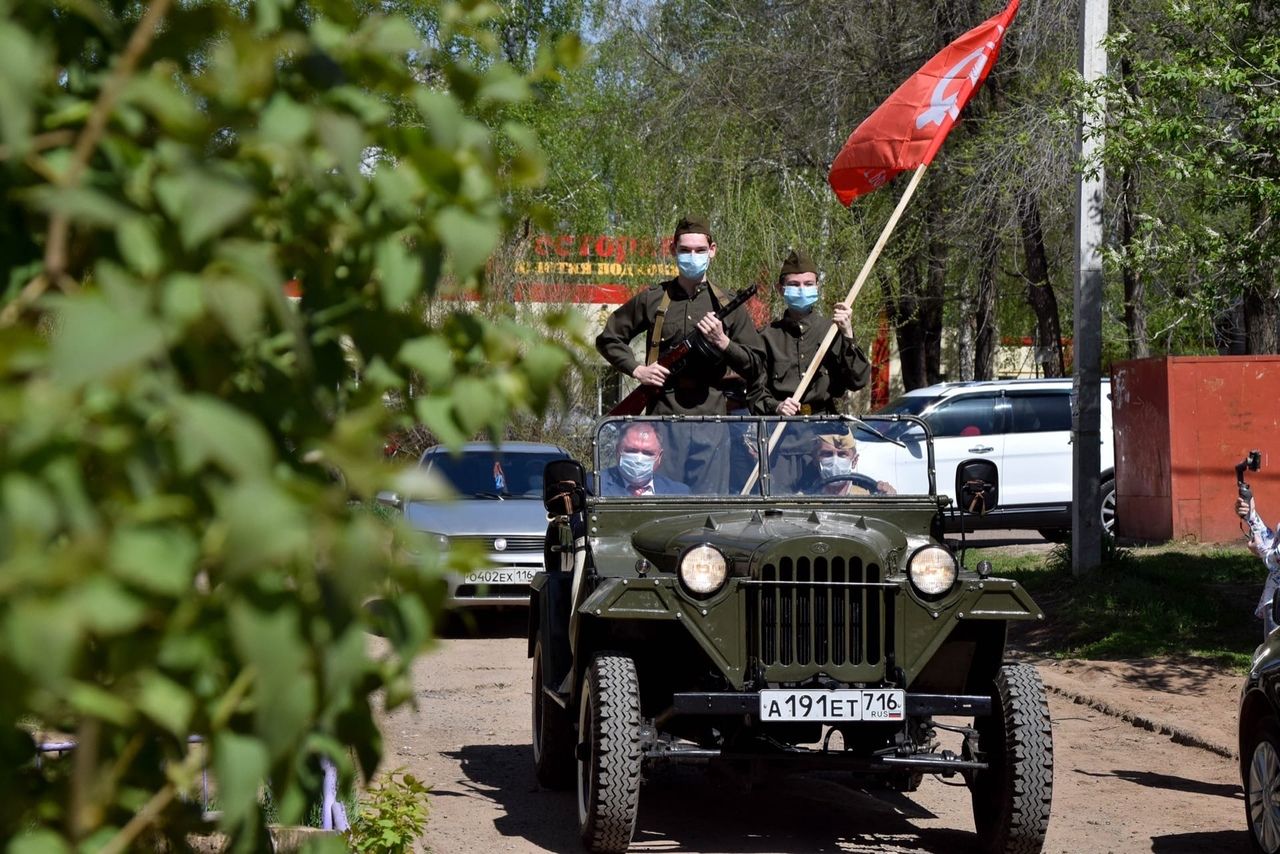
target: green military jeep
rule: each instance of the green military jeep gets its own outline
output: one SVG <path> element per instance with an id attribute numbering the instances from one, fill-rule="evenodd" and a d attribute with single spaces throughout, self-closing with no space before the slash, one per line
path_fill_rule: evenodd
<path id="1" fill-rule="evenodd" d="M 747 776 L 813 770 L 845 772 L 905 791 L 915 790 L 925 773 L 962 778 L 970 790 L 976 830 L 985 849 L 996 852 L 1040 852 L 1051 808 L 1052 740 L 1046 696 L 1034 668 L 1004 661 L 1007 622 L 1042 619 L 1042 611 L 1015 581 L 991 577 L 989 562 L 963 568 L 941 536 L 947 512 L 985 512 L 997 504 L 995 466 L 979 459 L 960 465 L 956 483 L 961 509 L 937 494 L 929 429 L 911 415 L 879 418 L 612 418 L 598 423 L 592 473 L 575 461 L 548 464 L 543 495 L 550 517 L 542 571 L 534 577 L 530 610 L 533 746 L 537 779 L 548 788 L 576 788 L 581 839 L 591 852 L 626 851 L 633 834 L 643 771 L 662 762 L 718 762 Z"/>

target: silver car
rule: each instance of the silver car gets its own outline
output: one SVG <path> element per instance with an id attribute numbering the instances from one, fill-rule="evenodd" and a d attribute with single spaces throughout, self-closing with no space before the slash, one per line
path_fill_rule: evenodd
<path id="1" fill-rule="evenodd" d="M 543 470 L 547 462 L 569 457 L 567 450 L 553 444 L 514 442 L 497 445 L 481 442 L 465 444 L 456 454 L 439 445 L 425 450 L 418 465 L 452 485 L 457 497 L 441 501 L 401 501 L 399 497 L 385 492 L 379 500 L 403 512 L 410 526 L 434 538 L 445 549 L 468 543 L 484 555 L 483 562 L 449 579 L 449 607 L 528 605 L 530 580 L 542 569 L 544 537 L 548 518 L 542 500 Z"/>

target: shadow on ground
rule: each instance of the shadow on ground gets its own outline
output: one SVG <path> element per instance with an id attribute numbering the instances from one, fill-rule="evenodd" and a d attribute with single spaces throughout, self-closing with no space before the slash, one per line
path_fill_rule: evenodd
<path id="1" fill-rule="evenodd" d="M 641 791 L 641 804 L 633 845 L 634 851 L 693 852 L 748 854 L 804 852 L 977 852 L 976 838 L 968 829 L 920 828 L 915 821 L 937 817 L 905 796 L 885 790 L 870 792 L 830 776 L 797 775 L 773 780 L 748 792 L 739 780 L 697 767 L 664 768 L 648 775 Z M 573 793 L 542 790 L 533 779 L 531 748 L 527 745 L 476 745 L 446 755 L 458 761 L 468 783 L 466 791 L 433 790 L 433 797 L 480 796 L 492 799 L 504 812 L 494 823 L 498 831 L 552 851 L 580 851 L 576 830 L 576 800 Z M 967 809 L 968 793 L 961 791 L 957 794 Z"/>
<path id="2" fill-rule="evenodd" d="M 1238 784 L 1221 784 L 1153 772 L 1128 770 L 1114 770 L 1106 774 L 1096 773 L 1076 769 L 1075 773 L 1085 776 L 1097 778 L 1115 777 L 1148 788 L 1164 789 L 1231 799 L 1243 802 L 1243 792 Z"/>
<path id="3" fill-rule="evenodd" d="M 527 607 L 507 607 L 488 609 L 460 609 L 444 612 L 438 635 L 443 638 L 480 638 L 485 639 L 527 637 L 529 615 Z"/>
<path id="4" fill-rule="evenodd" d="M 1191 832 L 1157 836 L 1152 839 L 1151 851 L 1155 854 L 1206 854 L 1211 851 L 1215 854 L 1231 854 L 1231 852 L 1253 852 L 1248 830 L 1233 831 Z M 1240 819 L 1243 825 L 1244 819 L 1243 813 Z"/>

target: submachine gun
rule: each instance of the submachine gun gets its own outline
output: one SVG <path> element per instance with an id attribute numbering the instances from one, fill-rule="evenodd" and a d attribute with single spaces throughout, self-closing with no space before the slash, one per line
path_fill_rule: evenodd
<path id="1" fill-rule="evenodd" d="M 714 349 L 699 332 L 694 331 L 657 360 L 657 364 L 667 368 L 673 376 L 687 366 L 689 357 L 693 354 L 713 362 L 719 361 L 723 354 Z M 643 414 L 662 389 L 656 386 L 641 384 L 608 412 L 610 416 L 623 416 Z M 753 284 L 739 293 L 714 314 L 722 321 L 748 301 L 757 292 L 757 286 Z"/>

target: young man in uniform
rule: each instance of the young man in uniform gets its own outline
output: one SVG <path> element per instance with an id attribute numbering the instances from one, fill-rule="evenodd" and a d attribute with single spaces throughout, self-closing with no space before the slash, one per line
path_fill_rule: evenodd
<path id="1" fill-rule="evenodd" d="M 763 365 L 763 346 L 744 306 L 721 322 L 714 313 L 731 298 L 708 281 L 707 272 L 717 250 L 705 218 L 686 216 L 678 222 L 669 248 L 677 260 L 678 276 L 642 291 L 612 313 L 596 340 L 597 350 L 616 370 L 658 390 L 645 414 L 715 415 L 728 413 L 728 393 L 738 384 L 750 389 Z M 718 424 L 688 426 L 671 432 L 663 462 L 663 472 L 707 495 L 728 490 L 728 466 L 711 464 L 715 449 L 724 440 Z M 706 352 L 692 350 L 682 369 L 673 373 L 657 363 L 661 355 L 696 331 L 701 334 L 707 345 Z M 641 363 L 631 350 L 631 340 L 645 334 L 646 357 Z"/>
<path id="2" fill-rule="evenodd" d="M 854 339 L 850 307 L 840 302 L 835 306 L 832 320 L 823 316 L 815 309 L 820 293 L 816 266 L 806 253 L 793 249 L 782 264 L 777 286 L 785 305 L 784 313 L 761 332 L 765 350 L 765 365 L 751 395 L 752 410 L 758 414 L 787 416 L 837 414 L 839 400 L 849 391 L 863 388 L 869 380 L 870 363 Z M 811 435 L 794 425 L 783 434 L 771 458 L 771 469 L 779 483 L 791 482 L 802 476 Z M 795 397 L 800 381 L 833 323 L 839 331 L 801 398 Z"/>

